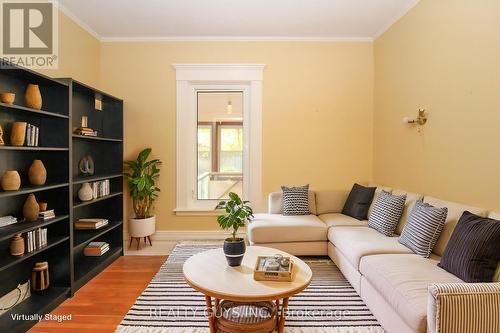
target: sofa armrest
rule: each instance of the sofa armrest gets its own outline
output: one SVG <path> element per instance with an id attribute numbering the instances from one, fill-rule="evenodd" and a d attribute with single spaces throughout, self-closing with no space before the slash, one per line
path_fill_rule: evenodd
<path id="1" fill-rule="evenodd" d="M 448 284 L 433 284 L 428 287 L 428 311 L 427 315 L 428 327 L 427 333 L 464 333 L 468 332 L 497 333 L 500 326 L 500 283 L 450 283 Z"/>

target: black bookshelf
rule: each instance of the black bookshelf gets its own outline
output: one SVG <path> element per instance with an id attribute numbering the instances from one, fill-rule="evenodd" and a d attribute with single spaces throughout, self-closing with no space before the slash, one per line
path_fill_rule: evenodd
<path id="1" fill-rule="evenodd" d="M 0 102 L 0 124 L 4 131 L 4 145 L 0 145 L 0 178 L 6 170 L 17 170 L 21 177 L 21 188 L 17 191 L 0 191 L 0 216 L 12 215 L 21 220 L 23 205 L 29 194 L 33 193 L 39 201 L 48 202 L 48 209 L 54 209 L 57 216 L 48 220 L 40 219 L 34 222 L 23 221 L 0 228 L 0 297 L 31 279 L 31 271 L 34 263 L 46 260 L 49 264 L 50 288 L 40 294 L 32 291 L 30 297 L 0 316 L 0 330 L 8 332 L 26 332 L 36 321 L 12 320 L 12 314 L 28 315 L 48 313 L 69 297 L 123 253 L 123 183 L 122 172 L 123 150 L 123 101 L 117 98 L 72 79 L 55 79 L 18 66 L 0 67 L 0 92 L 14 92 L 16 96 L 13 106 Z M 26 233 L 42 227 L 48 229 L 48 243 L 45 247 L 21 256 L 11 256 L 9 252 L 9 242 L 19 232 L 25 237 Z M 39 147 L 11 146 L 9 140 L 11 125 L 16 121 L 26 122 L 39 127 Z M 110 195 L 82 203 L 78 198 L 77 193 L 82 183 L 110 179 Z M 34 159 L 41 159 L 47 171 L 47 182 L 41 186 L 29 185 L 28 170 Z M 42 110 L 35 110 L 24 105 L 24 92 L 28 84 L 39 84 L 43 102 Z M 84 217 L 100 217 L 109 219 L 109 225 L 97 230 L 74 230 L 74 221 Z M 111 249 L 101 257 L 85 257 L 82 250 L 90 241 L 107 241 Z M 91 155 L 95 163 L 95 174 L 88 177 L 79 173 L 78 164 L 82 155 Z M 98 131 L 99 137 L 87 137 L 73 134 L 74 129 L 80 126 L 80 118 L 87 115 L 90 127 Z M 95 99 L 102 100 L 102 111 L 95 110 Z"/>
<path id="2" fill-rule="evenodd" d="M 70 295 L 71 288 L 73 284 L 70 265 L 72 256 L 70 226 L 70 191 L 71 185 L 70 170 L 70 138 L 68 134 L 70 130 L 70 95 L 69 84 L 41 75 L 29 70 L 14 66 L 0 69 L 0 92 L 12 92 L 16 94 L 15 100 L 12 105 L 0 103 L 0 124 L 4 131 L 3 137 L 5 144 L 0 146 L 0 177 L 7 170 L 17 170 L 21 178 L 21 188 L 17 191 L 6 192 L 0 189 L 0 216 L 12 215 L 21 220 L 23 204 L 30 193 L 34 194 L 38 201 L 47 202 L 49 209 L 54 209 L 57 215 L 54 219 L 31 222 L 20 221 L 15 224 L 0 228 L 0 293 L 0 297 L 30 280 L 32 268 L 35 262 L 47 261 L 49 265 L 50 287 L 43 293 L 32 292 L 30 297 L 0 316 L 0 330 L 7 332 L 24 332 L 36 322 L 34 321 L 13 320 L 11 314 L 26 315 L 48 313 Z M 11 256 L 9 252 L 10 239 L 19 232 L 25 237 L 26 233 L 41 227 L 48 229 L 48 246 L 20 256 Z M 39 127 L 39 147 L 11 146 L 9 138 L 13 122 L 26 122 Z M 47 182 L 41 186 L 30 185 L 28 179 L 28 169 L 34 159 L 41 159 L 47 171 Z M 41 110 L 35 110 L 24 105 L 24 94 L 27 84 L 39 84 L 43 104 Z"/>
<path id="3" fill-rule="evenodd" d="M 109 224 L 96 230 L 76 230 L 72 222 L 72 261 L 71 274 L 73 278 L 72 294 L 80 288 L 119 256 L 123 254 L 123 182 L 122 174 L 123 152 L 123 101 L 115 97 L 73 79 L 59 79 L 69 85 L 71 110 L 70 115 L 71 133 L 70 137 L 71 159 L 71 219 L 74 223 L 81 218 L 105 218 L 109 220 Z M 78 197 L 78 191 L 85 182 L 90 183 L 109 179 L 110 185 L 110 194 L 90 201 L 81 201 Z M 101 257 L 87 257 L 82 254 L 86 245 L 93 241 L 104 241 L 110 244 L 110 250 Z M 89 155 L 93 158 L 95 170 L 93 175 L 83 175 L 79 169 L 80 158 Z M 88 127 L 98 132 L 96 136 L 86 136 L 74 134 L 74 130 L 81 126 L 81 116 L 86 116 L 88 120 Z M 101 110 L 96 110 L 95 100 L 101 101 Z"/>

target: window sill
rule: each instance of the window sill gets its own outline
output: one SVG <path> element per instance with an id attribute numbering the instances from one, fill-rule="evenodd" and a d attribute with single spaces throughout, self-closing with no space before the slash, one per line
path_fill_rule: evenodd
<path id="1" fill-rule="evenodd" d="M 217 211 L 212 209 L 212 210 L 201 209 L 187 208 L 177 208 L 173 210 L 176 215 L 179 216 L 216 216 L 220 214 L 221 213 Z"/>

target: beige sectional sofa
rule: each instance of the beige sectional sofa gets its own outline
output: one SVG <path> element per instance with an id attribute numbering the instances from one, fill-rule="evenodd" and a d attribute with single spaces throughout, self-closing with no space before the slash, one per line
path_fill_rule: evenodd
<path id="1" fill-rule="evenodd" d="M 489 318 L 476 323 L 476 325 L 486 325 L 476 332 L 500 332 L 500 327 L 490 326 L 500 322 L 500 283 L 478 284 L 477 289 L 482 292 L 464 292 L 465 284 L 459 278 L 436 266 L 462 213 L 467 210 L 478 215 L 499 218 L 500 214 L 477 208 L 391 188 L 377 186 L 373 203 L 382 189 L 397 194 L 407 193 L 406 205 L 394 237 L 387 237 L 368 227 L 368 222 L 355 219 L 340 213 L 350 191 L 318 191 L 309 193 L 309 206 L 311 215 L 303 216 L 282 216 L 281 191 L 269 194 L 269 210 L 267 214 L 256 214 L 254 220 L 247 226 L 247 234 L 250 244 L 273 247 L 297 255 L 328 255 L 336 264 L 370 308 L 386 331 L 390 333 L 423 332 L 455 332 L 457 321 L 464 320 L 463 327 L 474 324 L 476 318 Z M 425 259 L 398 242 L 398 238 L 416 201 L 422 198 L 426 202 L 438 207 L 448 207 L 448 215 L 443 232 L 438 240 L 431 258 Z M 453 311 L 439 304 L 445 304 L 442 297 L 460 296 L 460 302 L 456 301 L 453 309 L 458 314 L 465 310 L 468 316 L 458 315 L 452 322 L 448 318 Z M 478 301 L 477 296 L 488 298 L 488 304 L 492 304 L 491 313 L 484 313 L 485 309 L 468 302 Z M 478 311 L 476 317 L 474 311 Z"/>

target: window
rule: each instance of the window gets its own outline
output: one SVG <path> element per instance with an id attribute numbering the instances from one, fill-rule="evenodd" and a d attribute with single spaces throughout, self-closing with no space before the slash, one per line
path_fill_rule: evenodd
<path id="1" fill-rule="evenodd" d="M 243 184 L 244 178 L 243 171 L 244 149 L 243 102 L 243 92 L 239 91 L 201 91 L 197 92 L 197 116 L 198 120 L 197 139 L 198 154 L 197 173 L 197 200 L 220 200 L 229 198 L 229 193 L 234 192 L 241 196 L 243 195 Z"/>
<path id="2" fill-rule="evenodd" d="M 250 200 L 256 212 L 265 210 L 266 202 L 262 190 L 261 178 L 262 174 L 261 168 L 262 162 L 261 150 L 262 142 L 261 122 L 262 116 L 262 78 L 264 65 L 254 64 L 175 64 L 177 92 L 176 135 L 176 204 L 175 211 L 177 215 L 196 215 L 215 214 L 214 210 L 219 198 L 225 198 L 230 191 L 237 192 L 246 200 Z M 198 97 L 206 97 L 222 93 L 231 93 L 231 99 L 224 98 L 220 107 L 210 108 L 205 112 L 199 112 Z"/>

